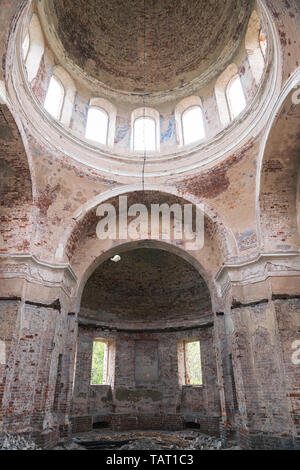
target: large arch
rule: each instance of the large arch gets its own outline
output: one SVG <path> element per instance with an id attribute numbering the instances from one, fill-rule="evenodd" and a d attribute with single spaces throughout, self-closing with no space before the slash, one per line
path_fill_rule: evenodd
<path id="1" fill-rule="evenodd" d="M 0 217 L 1 224 L 0 231 L 0 251 L 5 252 L 23 252 L 28 250 L 30 235 L 30 221 L 32 206 L 33 192 L 30 168 L 23 140 L 17 124 L 7 105 L 5 104 L 0 104 Z"/>
<path id="2" fill-rule="evenodd" d="M 300 69 L 299 67 L 286 84 L 267 127 L 262 144 L 258 168 L 258 179 L 257 194 L 259 225 L 261 247 L 265 252 L 280 251 L 298 251 L 300 246 L 300 234 L 297 219 L 299 220 L 299 202 L 297 202 L 297 189 L 299 185 L 299 163 L 300 141 L 299 124 L 300 120 L 299 103 L 299 93 Z"/>
<path id="3" fill-rule="evenodd" d="M 162 194 L 167 195 L 179 202 L 179 199 L 182 203 L 191 204 L 196 207 L 200 204 L 203 211 L 206 217 L 214 227 L 219 237 L 223 240 L 224 252 L 224 258 L 237 255 L 237 249 L 235 239 L 229 228 L 224 225 L 220 217 L 216 211 L 205 203 L 200 203 L 196 196 L 185 191 L 183 192 L 173 187 L 163 186 L 151 184 L 145 184 L 143 189 L 140 185 L 128 185 L 109 190 L 97 196 L 85 204 L 73 214 L 72 218 L 62 238 L 61 246 L 58 250 L 57 258 L 67 261 L 71 259 L 77 243 L 79 234 L 89 221 L 92 215 L 100 204 L 108 202 L 112 199 L 122 196 L 133 194 L 139 194 L 142 203 L 144 193 L 150 192 L 154 195 Z"/>
<path id="4" fill-rule="evenodd" d="M 123 187 L 100 196 L 89 202 L 78 213 L 74 215 L 57 251 L 57 257 L 61 261 L 68 262 L 78 278 L 78 286 L 82 286 L 89 275 L 97 266 L 99 256 L 111 251 L 118 252 L 124 243 L 134 241 L 129 237 L 125 239 L 99 240 L 96 234 L 96 229 L 99 218 L 96 213 L 98 207 L 102 202 L 112 204 L 118 211 L 119 196 L 127 196 L 128 207 L 136 203 L 144 203 L 148 208 L 152 203 L 161 204 L 188 204 L 196 210 L 197 204 L 195 199 L 186 195 L 182 196 L 178 193 L 164 189 L 145 188 L 145 192 L 135 188 Z M 231 233 L 226 230 L 216 213 L 204 205 L 204 246 L 200 249 L 190 250 L 186 239 L 173 239 L 155 240 L 159 242 L 164 241 L 170 249 L 179 249 L 182 254 L 196 265 L 200 273 L 206 281 L 215 298 L 214 276 L 229 257 L 234 255 L 236 248 Z M 138 242 L 147 243 L 152 237 L 144 236 Z M 76 310 L 78 310 L 78 296 L 80 289 L 74 292 L 76 299 Z"/>
<path id="5" fill-rule="evenodd" d="M 177 429 L 182 429 L 189 416 L 205 431 L 219 433 L 220 409 L 220 400 L 217 382 L 217 364 L 214 346 L 214 316 L 210 296 L 210 289 L 200 273 L 205 273 L 199 261 L 184 249 L 171 243 L 157 240 L 143 240 L 134 242 L 126 241 L 108 249 L 98 256 L 86 271 L 78 288 L 78 332 L 75 382 L 72 407 L 74 425 L 80 422 L 81 416 L 85 416 L 85 426 L 89 428 L 98 421 L 104 421 L 114 429 L 128 429 L 130 420 L 134 420 L 136 426 L 141 426 L 145 429 L 170 429 L 170 419 Z M 198 343 L 201 381 L 196 384 L 190 380 L 190 358 L 187 346 Z M 100 343 L 105 346 L 103 361 L 103 381 L 95 385 L 93 381 L 94 347 Z M 111 258 L 118 253 L 121 259 L 115 264 Z"/>

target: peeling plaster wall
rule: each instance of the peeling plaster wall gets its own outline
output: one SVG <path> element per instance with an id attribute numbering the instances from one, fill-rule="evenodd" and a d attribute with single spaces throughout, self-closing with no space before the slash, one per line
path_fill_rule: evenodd
<path id="1" fill-rule="evenodd" d="M 0 435 L 3 430 L 30 433 L 46 448 L 52 448 L 59 438 L 67 438 L 70 433 L 91 428 L 93 420 L 107 421 L 113 429 L 158 428 L 182 428 L 184 421 L 196 420 L 206 432 L 237 437 L 244 448 L 299 448 L 299 365 L 292 363 L 293 345 L 299 339 L 299 222 L 299 107 L 292 100 L 293 89 L 284 100 L 285 87 L 299 65 L 300 44 L 299 40 L 300 8 L 296 0 L 267 0 L 265 4 L 271 14 L 279 38 L 278 73 L 282 79 L 281 90 L 273 94 L 272 109 L 280 105 L 279 112 L 262 116 L 249 136 L 216 162 L 212 160 L 196 168 L 203 155 L 201 149 L 194 149 L 194 164 L 178 176 L 174 108 L 183 95 L 179 88 L 171 97 L 167 92 L 153 105 L 160 113 L 161 137 L 161 153 L 169 152 L 172 171 L 166 176 L 167 163 L 146 162 L 146 172 L 152 164 L 160 176 L 148 176 L 147 183 L 157 188 L 142 193 L 142 160 L 131 160 L 131 167 L 136 173 L 121 176 L 113 171 L 98 170 L 72 158 L 68 142 L 61 135 L 60 144 L 50 135 L 40 135 L 31 122 L 31 117 L 12 94 L 12 63 L 16 59 L 7 55 L 7 47 L 14 39 L 15 23 L 22 1 L 0 1 L 0 49 L 1 63 L 0 78 L 4 79 L 9 106 L 0 105 L 0 275 Z M 213 301 L 214 328 L 191 330 L 201 338 L 205 382 L 202 389 L 179 386 L 177 352 L 178 341 L 191 337 L 188 331 L 133 332 L 115 331 L 81 325 L 78 338 L 79 287 L 87 271 L 99 257 L 119 248 L 119 239 L 103 245 L 96 237 L 95 198 L 105 195 L 107 201 L 118 203 L 114 190 L 120 190 L 129 185 L 130 202 L 141 202 L 141 195 L 150 203 L 193 200 L 193 204 L 204 203 L 207 212 L 204 249 L 189 256 L 205 272 Z M 92 339 L 99 336 L 114 339 L 115 345 L 111 386 L 94 387 L 89 384 Z M 136 340 L 157 344 L 157 358 L 161 358 L 157 384 L 138 388 L 134 377 Z M 208 86 L 195 88 L 193 92 L 201 97 L 208 126 L 208 138 L 217 136 L 222 147 L 231 135 L 231 128 L 221 131 L 212 81 Z M 130 113 L 137 105 L 120 97 L 112 101 L 118 108 L 114 149 L 128 157 L 130 144 Z M 83 137 L 89 99 L 98 94 L 98 87 L 86 87 L 79 78 L 70 129 L 75 136 Z M 45 51 L 33 88 L 36 98 L 43 104 L 53 68 L 59 61 L 45 40 Z M 252 101 L 257 90 L 242 43 L 234 56 L 248 101 Z M 95 158 L 105 161 L 107 149 L 97 149 Z M 185 253 L 185 239 L 177 244 Z M 106 323 L 113 323 L 110 311 Z M 179 281 L 177 272 L 172 278 Z M 73 380 L 76 372 L 74 395 Z"/>
<path id="2" fill-rule="evenodd" d="M 297 315 L 299 308 L 299 299 L 289 300 L 278 300 L 268 303 L 263 303 L 248 307 L 240 307 L 232 309 L 231 314 L 234 329 L 232 333 L 232 352 L 236 390 L 239 409 L 239 431 L 243 444 L 251 448 L 287 448 L 298 445 L 296 428 L 298 421 L 298 412 L 299 408 L 298 395 L 297 365 L 292 362 L 292 351 L 291 343 L 296 337 L 299 326 Z"/>

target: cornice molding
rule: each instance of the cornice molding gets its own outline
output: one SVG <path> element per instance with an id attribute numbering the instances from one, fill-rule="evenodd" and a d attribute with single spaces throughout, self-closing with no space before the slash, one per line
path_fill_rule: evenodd
<path id="1" fill-rule="evenodd" d="M 282 253 L 261 253 L 255 257 L 246 261 L 223 265 L 219 270 L 214 278 L 219 298 L 223 297 L 228 288 L 228 285 L 237 285 L 244 286 L 250 283 L 255 283 L 265 281 L 272 277 L 300 277 L 300 253 L 298 252 Z"/>

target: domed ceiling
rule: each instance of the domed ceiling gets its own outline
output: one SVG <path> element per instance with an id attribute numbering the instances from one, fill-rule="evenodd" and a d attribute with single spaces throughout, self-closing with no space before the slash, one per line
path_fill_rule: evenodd
<path id="1" fill-rule="evenodd" d="M 253 6 L 253 0 L 144 0 L 51 0 L 47 0 L 45 6 L 55 31 L 61 42 L 69 58 L 87 74 L 112 88 L 126 92 L 161 91 L 182 87 L 214 66 L 215 74 L 220 73 L 219 67 L 224 68 L 230 60 L 244 38 L 246 28 Z M 146 58 L 146 66 L 144 69 L 144 58 Z"/>
<path id="2" fill-rule="evenodd" d="M 108 259 L 96 269 L 87 282 L 82 295 L 80 316 L 104 322 L 108 325 L 119 323 L 123 324 L 127 322 L 141 323 L 149 326 L 156 322 L 187 323 L 194 321 L 199 321 L 200 316 L 211 315 L 211 302 L 208 287 L 200 275 L 193 266 L 178 256 L 162 250 L 150 248 L 139 248 L 121 254 L 121 259 L 117 264 Z"/>

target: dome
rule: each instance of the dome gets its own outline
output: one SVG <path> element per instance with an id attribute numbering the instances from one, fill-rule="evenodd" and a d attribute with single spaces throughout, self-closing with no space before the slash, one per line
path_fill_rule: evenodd
<path id="1" fill-rule="evenodd" d="M 14 89 L 23 89 L 21 100 L 35 130 L 62 148 L 62 141 L 68 148 L 68 154 L 76 160 L 115 178 L 131 177 L 133 183 L 142 178 L 149 181 L 163 175 L 176 176 L 232 154 L 233 148 L 248 135 L 253 139 L 253 130 L 260 121 L 260 110 L 270 102 L 278 74 L 274 57 L 274 31 L 270 18 L 262 5 L 243 0 L 230 1 L 174 0 L 139 2 L 132 0 L 111 2 L 107 1 L 34 0 L 29 8 L 23 10 L 18 32 L 18 55 L 20 60 L 16 66 Z M 142 131 L 147 124 L 147 143 Z M 145 151 L 147 156 L 145 165 L 142 159 Z"/>
<path id="2" fill-rule="evenodd" d="M 109 259 L 99 266 L 90 277 L 83 292 L 81 317 L 109 325 L 133 325 L 144 328 L 154 326 L 160 328 L 164 326 L 192 325 L 199 322 L 199 317 L 205 317 L 211 315 L 211 302 L 208 287 L 198 272 L 191 264 L 174 254 L 159 249 L 149 248 L 138 248 L 121 254 L 120 259 L 116 264 Z"/>
<path id="3" fill-rule="evenodd" d="M 141 1 L 135 0 L 67 0 L 47 0 L 44 4 L 48 17 L 52 22 L 52 30 L 59 39 L 68 58 L 89 76 L 112 88 L 132 93 L 163 91 L 181 87 L 210 70 L 213 75 L 217 75 L 231 59 L 244 37 L 244 33 L 253 7 L 253 2 L 246 0 L 184 0 Z"/>

